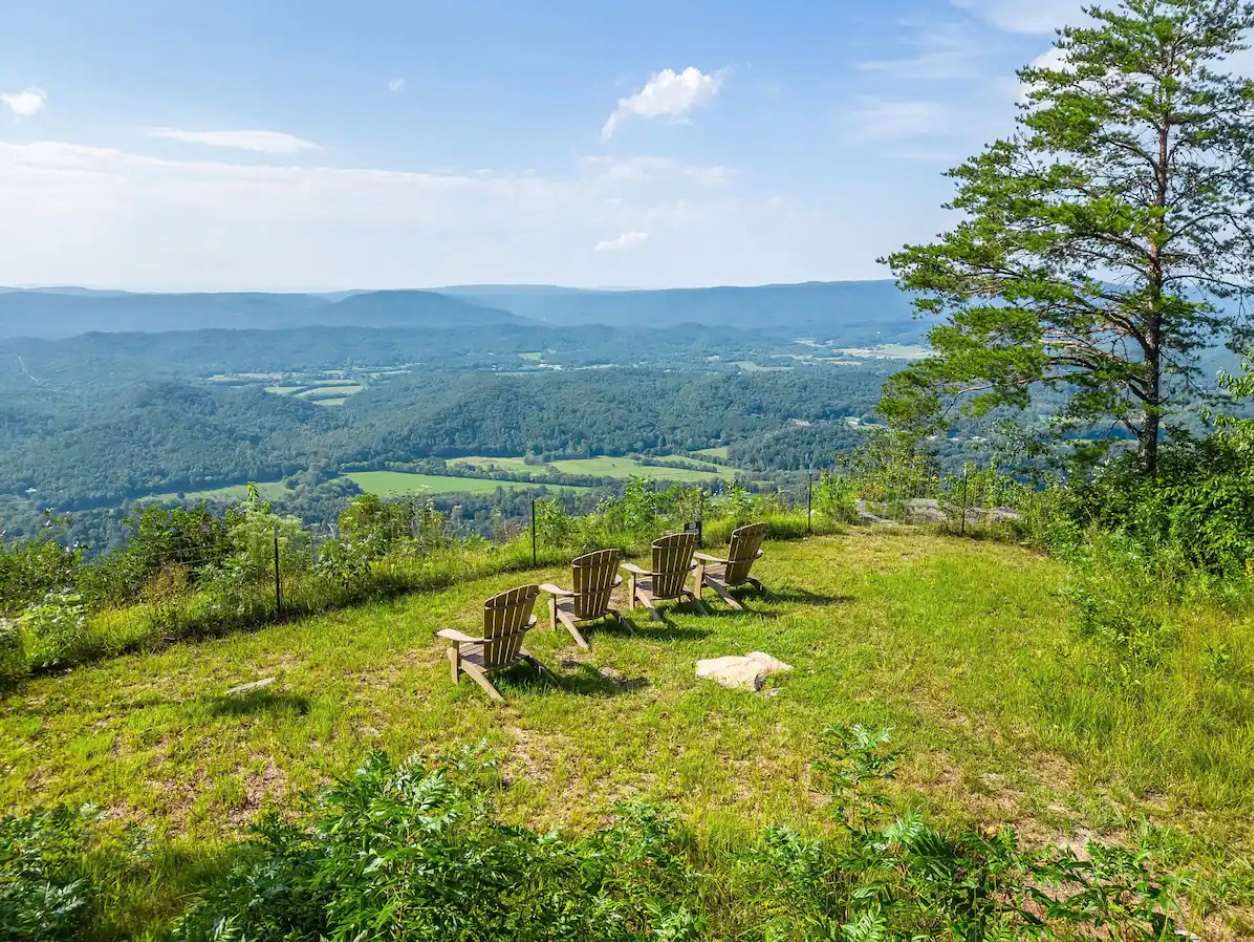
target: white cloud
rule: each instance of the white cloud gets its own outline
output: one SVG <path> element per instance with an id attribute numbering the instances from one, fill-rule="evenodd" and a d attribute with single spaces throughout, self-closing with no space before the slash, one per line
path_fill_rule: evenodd
<path id="1" fill-rule="evenodd" d="M 1068 71 L 1071 67 L 1066 58 L 1066 53 L 1055 45 L 1051 47 L 1031 60 L 1029 67 L 1037 69 L 1045 69 L 1057 71 Z M 1018 82 L 1018 98 L 1019 102 L 1025 102 L 1031 87 L 1026 83 Z"/>
<path id="2" fill-rule="evenodd" d="M 619 99 L 615 110 L 606 121 L 601 132 L 603 139 L 609 139 L 624 119 L 633 116 L 650 118 L 657 117 L 683 118 L 696 108 L 708 104 L 717 96 L 723 81 L 723 72 L 705 73 L 691 66 L 680 72 L 667 68 L 652 75 L 641 90 L 632 96 Z"/>
<path id="3" fill-rule="evenodd" d="M 638 247 L 647 241 L 649 237 L 647 232 L 635 231 L 628 231 L 612 239 L 603 240 L 596 243 L 593 250 L 598 253 L 627 251 Z"/>
<path id="4" fill-rule="evenodd" d="M 22 117 L 32 116 L 43 110 L 46 105 L 47 94 L 43 89 L 32 86 L 17 92 L 5 94 L 0 94 L 0 101 L 5 105 L 16 115 Z"/>
<path id="5" fill-rule="evenodd" d="M 1078 24 L 1084 20 L 1083 7 L 1088 6 L 1088 0 L 997 0 L 950 0 L 955 7 L 967 11 L 1001 30 L 1017 33 L 1034 34 L 1049 34 L 1064 26 Z"/>
<path id="6" fill-rule="evenodd" d="M 387 86 L 390 92 L 395 93 L 400 93 L 405 89 L 407 82 L 404 77 L 394 77 L 388 81 Z"/>
<path id="7" fill-rule="evenodd" d="M 857 140 L 868 142 L 881 142 L 915 140 L 938 136 L 948 136 L 955 131 L 954 111 L 945 104 L 927 101 L 887 101 L 865 96 L 858 106 L 847 114 L 847 128 L 850 136 Z"/>
<path id="8" fill-rule="evenodd" d="M 857 66 L 861 71 L 886 73 L 895 77 L 918 79 L 950 79 L 974 77 L 980 74 L 980 64 L 986 53 L 987 44 L 980 41 L 967 30 L 955 24 L 928 22 L 902 24 L 912 30 L 911 34 L 904 42 L 910 51 L 904 56 L 859 62 Z"/>
<path id="9" fill-rule="evenodd" d="M 329 290 L 351 286 L 387 288 L 490 281 L 669 286 L 884 276 L 874 259 L 905 241 L 923 239 L 943 225 L 939 204 L 948 190 L 938 178 L 933 195 L 853 175 L 836 175 L 831 189 L 775 199 L 738 187 L 734 173 L 723 186 L 704 185 L 702 168 L 677 162 L 652 166 L 643 178 L 615 175 L 611 163 L 579 161 L 569 173 L 438 172 L 233 160 L 225 150 L 200 159 L 180 159 L 66 142 L 0 143 L 0 283 L 70 283 L 133 288 L 220 290 L 248 288 Z M 633 251 L 591 251 L 598 242 L 631 233 L 648 233 L 648 240 Z"/>
<path id="10" fill-rule="evenodd" d="M 320 145 L 293 135 L 278 131 L 251 129 L 216 131 L 193 131 L 174 128 L 153 128 L 148 131 L 148 136 L 220 148 L 244 150 L 267 154 L 288 154 L 322 149 Z"/>
<path id="11" fill-rule="evenodd" d="M 661 156 L 634 156 L 626 157 L 594 156 L 583 159 L 584 167 L 595 176 L 607 182 L 640 183 L 651 183 L 665 181 L 688 180 L 707 186 L 720 186 L 729 182 L 735 174 L 731 168 L 715 164 L 690 164 Z"/>

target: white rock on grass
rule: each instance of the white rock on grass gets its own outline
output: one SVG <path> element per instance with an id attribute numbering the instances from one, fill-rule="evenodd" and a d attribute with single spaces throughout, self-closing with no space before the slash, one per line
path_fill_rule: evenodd
<path id="1" fill-rule="evenodd" d="M 757 691 L 761 689 L 767 676 L 775 673 L 791 671 L 791 666 L 763 652 L 752 652 L 744 656 L 726 656 L 717 658 L 698 660 L 696 667 L 696 677 L 700 679 L 711 679 L 728 688 Z"/>

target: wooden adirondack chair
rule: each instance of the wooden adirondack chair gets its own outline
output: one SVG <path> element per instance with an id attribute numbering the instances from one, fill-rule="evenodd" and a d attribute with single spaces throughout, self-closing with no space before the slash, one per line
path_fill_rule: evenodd
<path id="1" fill-rule="evenodd" d="M 706 587 L 713 589 L 727 604 L 736 609 L 743 609 L 743 605 L 731 594 L 730 589 L 749 584 L 753 586 L 760 592 L 764 591 L 762 584 L 750 575 L 752 564 L 763 555 L 761 546 L 767 531 L 767 526 L 764 522 L 740 527 L 732 532 L 726 559 L 698 552 L 694 554 L 697 560 L 696 575 L 696 586 L 698 597 Z"/>
<path id="2" fill-rule="evenodd" d="M 610 616 L 631 630 L 618 611 L 611 607 L 612 591 L 623 582 L 617 571 L 621 555 L 617 549 L 605 549 L 586 554 L 572 560 L 573 589 L 566 589 L 551 583 L 542 584 L 539 589 L 550 594 L 549 607 L 551 627 L 556 630 L 559 622 L 567 629 L 578 646 L 586 650 L 589 646 L 578 625 Z"/>
<path id="3" fill-rule="evenodd" d="M 484 622 L 483 637 L 475 638 L 454 629 L 441 629 L 435 635 L 450 642 L 448 655 L 451 665 L 453 683 L 458 683 L 462 673 L 468 674 L 495 702 L 503 702 L 503 698 L 489 678 L 495 672 L 512 666 L 520 661 L 526 661 L 543 673 L 553 674 L 521 646 L 524 634 L 538 622 L 532 610 L 540 590 L 538 585 L 525 585 L 493 596 L 484 603 Z"/>
<path id="4" fill-rule="evenodd" d="M 696 533 L 669 534 L 653 542 L 651 550 L 651 570 L 645 570 L 629 562 L 621 565 L 629 574 L 628 607 L 634 609 L 639 602 L 649 610 L 651 619 L 660 619 L 656 606 L 657 601 L 687 599 L 702 607 L 699 597 L 686 587 L 687 578 L 693 569 L 692 560 L 696 545 Z"/>

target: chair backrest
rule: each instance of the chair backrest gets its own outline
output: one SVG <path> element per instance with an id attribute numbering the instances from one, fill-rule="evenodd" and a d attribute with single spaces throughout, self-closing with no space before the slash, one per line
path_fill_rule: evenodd
<path id="1" fill-rule="evenodd" d="M 602 617 L 607 613 L 621 556 L 618 549 L 605 549 L 583 555 L 572 561 L 575 616 L 580 619 L 593 619 Z"/>
<path id="2" fill-rule="evenodd" d="M 686 579 L 691 569 L 693 556 L 696 548 L 696 534 L 691 532 L 671 534 L 658 539 L 652 543 L 652 594 L 658 599 L 670 599 L 677 598 L 683 590 Z"/>
<path id="3" fill-rule="evenodd" d="M 729 560 L 725 574 L 725 581 L 730 585 L 738 585 L 746 580 L 763 542 L 767 531 L 767 526 L 764 522 L 740 527 L 733 531 L 730 541 L 727 559 Z"/>
<path id="4" fill-rule="evenodd" d="M 492 597 L 484 603 L 483 658 L 484 666 L 488 668 L 507 666 L 518 659 L 520 648 L 532 614 L 535 601 L 540 591 L 538 585 L 527 585 L 511 589 Z"/>

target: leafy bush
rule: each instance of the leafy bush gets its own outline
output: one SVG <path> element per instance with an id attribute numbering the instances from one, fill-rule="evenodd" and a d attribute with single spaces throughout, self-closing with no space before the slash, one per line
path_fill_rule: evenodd
<path id="1" fill-rule="evenodd" d="M 0 614 L 13 614 L 53 592 L 65 591 L 75 586 L 81 569 L 82 555 L 79 549 L 67 549 L 54 540 L 49 534 L 33 540 L 0 546 Z"/>
<path id="2" fill-rule="evenodd" d="M 411 537 L 412 508 L 409 504 L 396 501 L 383 501 L 377 495 L 363 494 L 353 499 L 338 517 L 338 526 L 343 539 L 369 558 L 378 558 L 386 554 L 398 543 Z"/>
<path id="3" fill-rule="evenodd" d="M 94 889 L 84 864 L 85 815 L 61 806 L 23 816 L 0 817 L 0 939 L 28 942 L 56 942 L 81 938 L 90 926 Z"/>
<path id="4" fill-rule="evenodd" d="M 47 669 L 77 662 L 90 656 L 93 643 L 91 634 L 88 629 L 87 612 L 82 596 L 72 592 L 51 593 L 41 602 L 27 608 L 20 618 L 21 627 L 30 641 L 33 661 L 36 667 Z"/>
<path id="5" fill-rule="evenodd" d="M 1239 573 L 1254 556 L 1254 464 L 1230 436 L 1214 436 L 1203 441 L 1179 440 L 1162 449 L 1158 476 L 1147 479 L 1130 461 L 1115 461 L 1088 481 L 1077 484 L 1069 491 L 1068 509 L 1081 524 L 1126 532 L 1143 544 L 1149 551 L 1175 553 L 1191 565 L 1216 572 Z"/>
<path id="6" fill-rule="evenodd" d="M 483 766 L 456 762 L 434 767 L 411 762 L 397 766 L 376 753 L 354 774 L 323 795 L 313 826 L 290 825 L 271 815 L 256 828 L 251 858 L 239 866 L 173 929 L 173 940 L 280 940 L 382 938 L 429 939 L 624 939 L 693 937 L 698 923 L 681 901 L 691 896 L 691 874 L 677 848 L 674 823 L 647 805 L 627 806 L 613 827 L 585 838 L 568 839 L 500 823 L 482 785 Z"/>
<path id="7" fill-rule="evenodd" d="M 244 581 L 257 581 L 274 575 L 276 546 L 283 573 L 304 571 L 312 564 L 311 537 L 297 518 L 273 513 L 268 502 L 262 500 L 255 486 L 249 484 L 249 494 L 244 500 L 229 509 L 226 518 L 230 550 L 224 564 L 234 577 Z"/>
<path id="8" fill-rule="evenodd" d="M 853 522 L 856 518 L 856 507 L 858 496 L 858 487 L 853 478 L 845 473 L 824 471 L 814 486 L 812 496 L 813 508 L 816 513 L 834 522 Z"/>
<path id="9" fill-rule="evenodd" d="M 152 579 L 162 572 L 177 568 L 189 573 L 221 565 L 231 550 L 226 522 L 202 505 L 194 508 L 170 508 L 151 506 L 127 517 L 125 521 L 131 531 L 125 547 L 107 556 L 99 565 L 84 570 L 81 589 L 93 601 L 120 603 L 136 599 Z"/>
<path id="10" fill-rule="evenodd" d="M 1173 596 L 1179 585 L 1176 569 L 1165 555 L 1151 553 L 1129 536 L 1093 531 L 1073 558 L 1067 592 L 1076 609 L 1080 633 L 1109 644 L 1126 661 L 1127 679 L 1133 681 L 1137 670 L 1157 663 L 1175 641 L 1177 634 L 1171 619 Z"/>
<path id="11" fill-rule="evenodd" d="M 16 683 L 26 675 L 28 670 L 28 659 L 24 633 L 17 619 L 0 618 L 0 691 Z"/>

